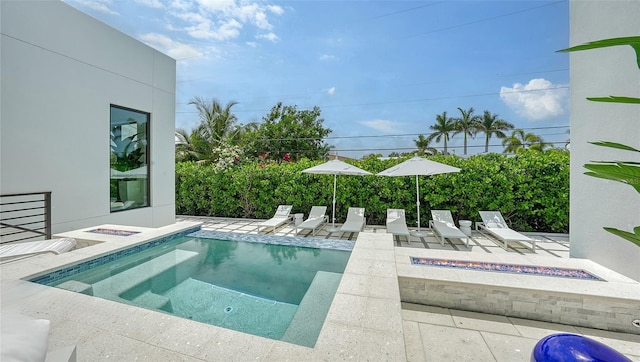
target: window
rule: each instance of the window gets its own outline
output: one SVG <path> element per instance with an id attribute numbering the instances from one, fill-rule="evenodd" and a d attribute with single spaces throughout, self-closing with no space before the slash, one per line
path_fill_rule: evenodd
<path id="1" fill-rule="evenodd" d="M 111 212 L 119 211 L 149 206 L 149 122 L 150 114 L 132 109 L 111 105 L 110 110 L 110 197 Z"/>

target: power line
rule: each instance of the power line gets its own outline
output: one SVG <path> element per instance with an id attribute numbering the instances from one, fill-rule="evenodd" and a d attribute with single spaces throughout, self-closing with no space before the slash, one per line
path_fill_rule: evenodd
<path id="1" fill-rule="evenodd" d="M 420 133 L 398 134 L 376 135 L 368 135 L 346 136 L 339 136 L 319 138 L 315 137 L 279 138 L 262 138 L 258 141 L 309 141 L 328 140 L 351 139 L 378 138 L 394 138 L 423 136 L 428 136 L 437 132 L 433 132 L 429 133 Z M 561 126 L 530 127 L 526 128 L 517 128 L 525 131 L 542 130 L 546 130 L 570 128 L 570 125 L 563 125 Z M 567 133 L 561 132 L 563 133 L 544 134 L 538 136 L 563 135 Z"/>
<path id="2" fill-rule="evenodd" d="M 375 102 L 353 104 L 331 105 L 326 105 L 318 108 L 333 108 L 366 106 L 387 105 L 394 104 L 411 103 L 452 99 L 461 98 L 468 98 L 497 95 L 506 94 L 526 93 L 542 91 L 551 91 L 565 89 L 569 89 L 569 86 L 556 86 L 558 87 L 536 89 L 518 90 L 502 92 L 482 93 L 466 95 L 452 96 L 428 98 L 412 99 L 408 100 Z M 256 110 L 245 110 L 233 111 L 235 113 L 268 111 L 255 109 Z M 181 112 L 177 111 L 176 113 L 186 114 L 187 113 L 199 113 L 196 111 L 183 111 Z M 314 107 L 301 107 L 303 109 L 312 108 Z"/>
<path id="3" fill-rule="evenodd" d="M 418 151 L 417 147 L 403 147 L 383 148 L 380 147 L 376 148 L 363 148 L 343 149 L 335 148 L 334 151 L 337 152 L 365 152 L 386 151 L 402 152 L 403 151 Z M 303 153 L 308 153 L 310 150 L 278 150 L 278 152 L 294 154 Z M 555 141 L 553 142 L 542 142 L 546 145 L 550 145 L 552 146 L 559 145 L 563 145 L 568 143 L 568 141 Z M 465 145 L 448 145 L 447 150 L 463 149 Z M 484 144 L 480 145 L 467 145 L 467 149 L 485 148 Z M 499 144 L 489 144 L 488 147 L 503 147 L 504 149 L 505 145 Z M 428 147 L 438 150 L 443 150 L 444 147 Z M 538 143 L 531 144 L 527 143 L 522 145 L 528 147 Z"/>
<path id="4" fill-rule="evenodd" d="M 381 15 L 375 16 L 368 19 L 366 20 L 370 20 L 377 19 L 394 15 L 420 9 L 427 7 L 429 7 L 445 2 L 443 1 L 440 1 L 436 2 L 419 6 L 398 11 Z"/>
<path id="5" fill-rule="evenodd" d="M 450 26 L 432 30 L 424 33 L 416 34 L 405 37 L 406 38 L 411 38 L 430 34 L 443 31 L 475 24 L 504 17 L 510 16 L 526 12 L 553 5 L 564 2 L 566 0 L 563 0 L 534 7 L 503 14 L 481 19 L 465 23 Z"/>

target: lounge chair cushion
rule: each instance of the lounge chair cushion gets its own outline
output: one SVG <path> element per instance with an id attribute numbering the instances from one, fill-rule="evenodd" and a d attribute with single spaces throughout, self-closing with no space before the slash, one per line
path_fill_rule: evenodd
<path id="1" fill-rule="evenodd" d="M 313 236 L 315 234 L 316 228 L 328 220 L 326 213 L 327 206 L 313 206 L 311 210 L 308 218 L 300 224 L 296 226 L 296 233 L 298 228 L 301 229 L 312 229 Z"/>
<path id="2" fill-rule="evenodd" d="M 2 347 L 0 350 L 0 361 L 20 361 L 24 362 L 37 361 L 44 361 L 46 357 L 50 324 L 50 320 L 38 319 L 32 319 L 19 315 L 7 314 L 3 313 L 2 318 L 1 333 Z"/>
<path id="3" fill-rule="evenodd" d="M 531 248 L 534 253 L 536 248 L 535 240 L 528 237 L 510 228 L 509 228 L 500 212 L 496 211 L 479 211 L 480 215 L 483 221 L 482 223 L 476 224 L 476 228 L 485 230 L 493 236 L 503 242 L 503 247 L 506 251 L 509 241 L 516 241 L 520 242 L 523 241 L 531 243 L 532 247 Z"/>
<path id="4" fill-rule="evenodd" d="M 469 236 L 465 234 L 455 225 L 453 217 L 449 210 L 431 210 L 432 216 L 432 220 L 430 221 L 430 225 L 435 234 L 436 238 L 440 240 L 441 245 L 444 245 L 444 239 L 456 238 L 457 239 L 466 240 L 465 244 L 468 249 L 469 245 Z"/>
<path id="5" fill-rule="evenodd" d="M 410 234 L 406 224 L 405 211 L 404 209 L 387 209 L 387 215 L 386 224 L 387 232 L 396 235 L 409 236 Z"/>
<path id="6" fill-rule="evenodd" d="M 494 222 L 490 222 L 486 224 L 487 229 L 488 228 L 504 228 L 504 225 L 503 225 L 499 223 Z"/>
<path id="7" fill-rule="evenodd" d="M 361 232 L 364 227 L 366 222 L 364 214 L 365 210 L 364 208 L 349 208 L 346 221 L 345 222 L 340 229 L 340 231 L 345 232 Z"/>
<path id="8" fill-rule="evenodd" d="M 268 228 L 272 228 L 274 232 L 276 228 L 285 223 L 291 220 L 290 213 L 292 209 L 292 205 L 280 205 L 272 218 L 265 221 L 258 225 L 258 230 L 259 232 L 261 227 Z"/>
<path id="9" fill-rule="evenodd" d="M 74 249 L 77 244 L 76 240 L 72 238 L 56 238 L 58 239 L 53 239 L 30 242 L 14 243 L 10 243 L 0 246 L 0 260 L 2 260 L 19 256 L 33 255 L 47 253 L 60 254 Z"/>

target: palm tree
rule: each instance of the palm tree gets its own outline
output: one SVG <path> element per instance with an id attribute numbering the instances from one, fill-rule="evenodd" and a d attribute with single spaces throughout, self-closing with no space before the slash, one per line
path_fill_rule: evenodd
<path id="1" fill-rule="evenodd" d="M 209 102 L 200 97 L 195 97 L 188 103 L 196 106 L 199 113 L 200 120 L 200 124 L 197 129 L 198 132 L 202 138 L 213 144 L 233 137 L 234 126 L 237 118 L 231 111 L 231 108 L 239 102 L 234 101 L 230 101 L 223 107 L 219 101 L 214 98 Z"/>
<path id="2" fill-rule="evenodd" d="M 191 135 L 185 130 L 179 128 L 175 130 L 175 158 L 176 162 L 191 161 L 196 161 L 202 158 L 195 146 L 192 140 Z"/>
<path id="3" fill-rule="evenodd" d="M 431 155 L 435 155 L 438 153 L 436 148 L 430 147 L 429 145 L 430 141 L 427 140 L 424 136 L 425 135 L 420 134 L 417 140 L 413 140 L 418 150 L 418 154 L 421 155 L 427 154 Z"/>
<path id="4" fill-rule="evenodd" d="M 536 136 L 537 140 L 529 144 L 529 149 L 538 151 L 542 152 L 543 151 L 547 148 L 551 146 L 549 143 L 544 142 L 544 141 L 540 136 Z"/>
<path id="5" fill-rule="evenodd" d="M 466 111 L 459 107 L 457 108 L 460 112 L 462 116 L 458 118 L 454 118 L 455 126 L 456 130 L 454 136 L 462 132 L 464 136 L 464 155 L 468 154 L 467 153 L 467 136 L 471 136 L 473 138 L 477 132 L 477 126 L 481 117 L 477 115 L 473 115 L 474 111 L 473 106 Z"/>
<path id="6" fill-rule="evenodd" d="M 436 116 L 436 123 L 428 128 L 436 132 L 431 133 L 426 140 L 429 144 L 434 138 L 436 142 L 440 142 L 442 138 L 444 146 L 443 154 L 448 154 L 447 149 L 447 142 L 450 138 L 449 134 L 455 131 L 455 121 L 451 118 L 447 117 L 447 113 L 446 111 L 439 115 Z"/>
<path id="7" fill-rule="evenodd" d="M 541 137 L 532 133 L 525 133 L 525 131 L 521 129 L 517 129 L 512 131 L 511 135 L 503 139 L 502 146 L 506 146 L 503 153 L 515 153 L 520 148 L 524 149 L 528 148 L 541 151 L 542 151 L 546 145 Z"/>
<path id="8" fill-rule="evenodd" d="M 477 126 L 479 132 L 483 132 L 485 135 L 485 148 L 484 152 L 487 153 L 489 145 L 490 138 L 494 135 L 503 140 L 506 136 L 503 132 L 514 128 L 514 125 L 508 122 L 498 118 L 498 114 L 493 114 L 486 110 L 485 110 L 481 120 Z"/>

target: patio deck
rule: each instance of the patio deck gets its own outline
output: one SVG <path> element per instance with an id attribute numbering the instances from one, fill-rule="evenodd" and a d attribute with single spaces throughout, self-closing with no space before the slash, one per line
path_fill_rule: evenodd
<path id="1" fill-rule="evenodd" d="M 567 262 L 569 248 L 567 235 L 536 234 L 540 247 L 535 255 L 524 245 L 504 250 L 495 242 L 475 233 L 469 250 L 458 239 L 443 246 L 433 236 L 392 241 L 383 226 L 367 226 L 360 236 L 329 234 L 321 230 L 315 238 L 357 238 L 357 242 L 317 344 L 313 349 L 240 333 L 122 304 L 21 281 L 21 277 L 109 251 L 106 242 L 59 256 L 39 256 L 2 266 L 2 311 L 14 310 L 31 317 L 52 320 L 49 347 L 51 351 L 70 344 L 78 345 L 78 360 L 174 360 L 191 361 L 232 360 L 239 361 L 259 359 L 272 361 L 297 360 L 335 361 L 342 360 L 394 360 L 420 361 L 439 360 L 529 361 L 532 348 L 541 337 L 556 332 L 568 332 L 587 335 L 616 349 L 635 361 L 640 361 L 640 335 L 544 322 L 401 302 L 398 293 L 398 275 L 404 267 L 398 263 L 407 253 L 437 257 L 476 258 L 501 261 L 516 259 L 537 261 L 552 260 Z M 200 222 L 203 229 L 238 232 L 255 233 L 257 220 L 210 218 L 179 216 L 177 221 Z M 276 230 L 275 235 L 294 235 L 294 225 L 286 225 Z M 468 271 L 477 278 L 492 278 L 493 273 Z M 636 288 L 639 283 L 629 282 L 628 287 Z"/>

